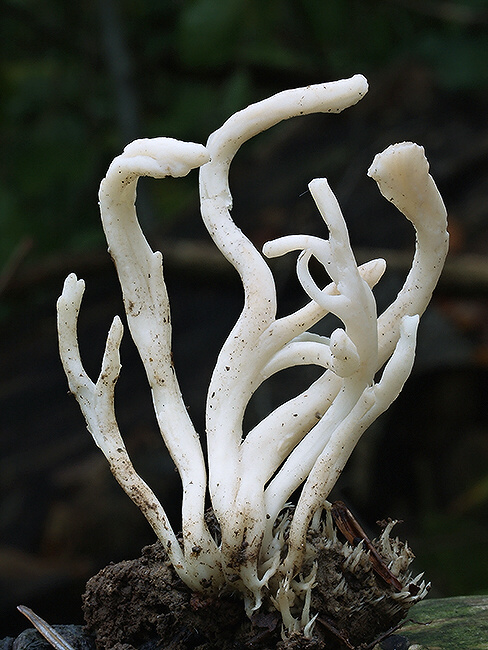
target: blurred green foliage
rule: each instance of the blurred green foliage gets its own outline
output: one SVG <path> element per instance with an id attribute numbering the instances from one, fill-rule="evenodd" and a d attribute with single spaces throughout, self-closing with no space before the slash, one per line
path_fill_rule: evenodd
<path id="1" fill-rule="evenodd" d="M 488 21 L 485 0 L 442 1 L 344 0 L 197 0 L 88 0 L 82 4 L 61 0 L 2 0 L 0 28 L 0 141 L 1 145 L 0 206 L 0 272 L 20 242 L 32 238 L 34 254 L 41 255 L 62 249 L 70 251 L 103 243 L 96 205 L 96 188 L 111 159 L 134 137 L 163 135 L 202 141 L 232 113 L 248 103 L 289 86 L 318 82 L 362 72 L 370 76 L 410 59 L 429 67 L 436 82 L 455 90 L 478 91 L 488 83 Z M 154 212 L 169 221 L 195 198 L 196 182 L 175 184 L 168 192 L 153 195 Z"/>

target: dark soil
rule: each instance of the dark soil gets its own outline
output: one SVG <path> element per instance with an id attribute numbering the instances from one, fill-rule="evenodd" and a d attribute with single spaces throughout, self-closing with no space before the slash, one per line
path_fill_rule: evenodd
<path id="1" fill-rule="evenodd" d="M 104 648 L 140 647 L 151 641 L 164 640 L 164 647 L 170 650 L 184 650 L 196 648 L 207 650 L 211 648 L 272 648 L 280 639 L 280 621 L 278 612 L 256 616 L 252 622 L 245 616 L 242 600 L 237 597 L 206 598 L 190 592 L 174 572 L 161 545 L 157 543 L 144 549 L 139 559 L 109 565 L 90 580 L 83 598 L 84 611 L 88 629 L 96 636 L 97 647 Z"/>
<path id="2" fill-rule="evenodd" d="M 312 593 L 312 611 L 318 614 L 311 639 L 300 634 L 283 635 L 281 615 L 265 598 L 263 607 L 249 619 L 245 613 L 242 600 L 238 594 L 221 594 L 217 597 L 209 597 L 191 592 L 175 573 L 161 544 L 157 543 L 144 548 L 140 558 L 109 565 L 88 581 L 83 601 L 87 631 L 94 636 L 98 650 L 129 650 L 135 648 L 163 647 L 167 650 L 301 650 L 324 649 L 331 650 L 371 648 L 404 619 L 411 604 L 396 599 L 393 587 L 379 577 L 373 569 L 369 554 L 365 553 L 362 561 L 353 566 L 346 563 L 344 550 L 352 548 L 338 540 L 331 544 L 318 533 L 308 539 L 315 549 L 318 567 L 316 583 Z M 401 574 L 404 581 L 409 579 L 408 574 Z"/>

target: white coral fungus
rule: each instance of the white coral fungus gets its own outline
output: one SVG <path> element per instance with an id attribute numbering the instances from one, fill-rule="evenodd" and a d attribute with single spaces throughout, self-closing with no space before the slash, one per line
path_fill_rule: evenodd
<path id="1" fill-rule="evenodd" d="M 385 271 L 385 260 L 373 260 L 358 267 L 350 246 L 347 229 L 338 203 L 326 179 L 314 179 L 308 187 L 330 234 L 327 240 L 305 235 L 291 235 L 266 243 L 263 253 L 269 258 L 298 250 L 297 274 L 309 302 L 292 314 L 276 318 L 277 301 L 274 279 L 267 262 L 230 218 L 232 201 L 228 183 L 229 165 L 241 145 L 251 137 L 285 119 L 315 112 L 337 113 L 359 101 L 367 91 L 366 79 L 359 74 L 349 79 L 285 91 L 238 112 L 210 137 L 206 146 L 164 138 L 136 140 L 114 159 L 100 188 L 100 208 L 106 238 L 121 283 L 128 325 L 146 371 L 161 434 L 179 473 L 183 485 L 182 542 L 177 539 L 161 503 L 133 467 L 117 424 L 114 408 L 114 389 L 120 371 L 119 348 L 124 326 L 116 316 L 109 331 L 99 377 L 92 382 L 81 363 L 77 339 L 77 319 L 85 283 L 70 274 L 57 304 L 60 353 L 71 391 L 76 397 L 95 441 L 105 455 L 117 480 L 146 516 L 182 580 L 194 591 L 217 593 L 228 585 L 242 592 L 248 614 L 259 607 L 265 594 L 281 612 L 288 629 L 311 629 L 310 595 L 315 579 L 314 565 L 300 578 L 306 551 L 306 534 L 315 513 L 320 511 L 363 431 L 396 399 L 413 366 L 418 319 L 427 305 L 440 274 L 447 251 L 446 212 L 421 147 L 411 143 L 395 144 L 376 156 L 369 171 L 384 195 L 413 223 L 418 240 L 412 267 L 396 300 L 378 318 L 372 289 Z M 179 176 L 200 167 L 201 213 L 212 240 L 240 274 L 244 290 L 244 306 L 217 359 L 209 387 L 206 407 L 207 465 L 199 439 L 184 404 L 172 363 L 170 312 L 161 253 L 152 251 L 139 225 L 135 208 L 137 178 Z M 305 391 L 282 404 L 249 431 L 243 432 L 243 418 L 247 403 L 262 382 L 286 367 L 311 363 L 324 369 L 322 375 Z M 308 331 L 330 311 L 344 323 L 327 339 Z M 221 533 L 218 541 L 212 536 L 203 516 L 207 490 Z M 312 256 L 324 266 L 332 283 L 318 287 L 308 268 Z M 295 510 L 282 514 L 288 499 L 303 484 Z M 289 608 L 298 599 L 302 604 L 302 616 L 295 619 Z"/>

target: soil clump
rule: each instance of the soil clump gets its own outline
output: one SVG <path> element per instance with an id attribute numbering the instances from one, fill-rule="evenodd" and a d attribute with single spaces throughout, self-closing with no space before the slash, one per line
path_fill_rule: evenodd
<path id="1" fill-rule="evenodd" d="M 312 593 L 312 610 L 317 616 L 311 639 L 300 634 L 282 635 L 281 614 L 271 606 L 264 606 L 249 619 L 245 613 L 240 594 L 222 593 L 218 598 L 192 593 L 174 571 L 160 542 L 144 548 L 140 558 L 109 565 L 88 581 L 83 599 L 84 613 L 88 632 L 94 634 L 97 650 L 122 650 L 162 648 L 170 650 L 334 650 L 371 648 L 399 625 L 416 598 L 399 598 L 395 589 L 381 578 L 374 569 L 368 551 L 356 552 L 352 563 L 351 545 L 336 538 L 331 541 L 318 534 L 310 536 L 309 541 L 315 549 L 315 560 L 317 564 L 316 584 Z M 407 589 L 412 576 L 405 570 L 399 577 Z M 380 552 L 381 542 L 372 541 Z M 384 556 L 385 563 L 393 558 Z M 408 547 L 402 546 L 413 557 Z"/>
<path id="2" fill-rule="evenodd" d="M 280 618 L 278 612 L 256 616 L 252 623 L 245 615 L 242 599 L 237 596 L 227 595 L 216 598 L 209 598 L 191 592 L 174 571 L 161 544 L 157 542 L 153 545 L 145 547 L 140 558 L 109 565 L 88 581 L 83 600 L 83 607 L 88 630 L 95 635 L 97 648 L 104 649 L 128 650 L 133 647 L 144 648 L 158 645 L 169 650 L 257 648 L 261 650 L 275 647 L 280 638 Z"/>

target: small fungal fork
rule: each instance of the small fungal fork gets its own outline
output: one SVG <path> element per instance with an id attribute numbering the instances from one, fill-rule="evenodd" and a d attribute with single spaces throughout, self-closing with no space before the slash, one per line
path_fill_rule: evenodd
<path id="1" fill-rule="evenodd" d="M 117 424 L 114 407 L 114 390 L 120 371 L 119 349 L 123 328 L 120 318 L 113 318 L 98 379 L 92 382 L 82 365 L 77 338 L 77 320 L 84 288 L 83 281 L 70 274 L 57 304 L 60 353 L 71 391 L 77 399 L 95 441 L 105 455 L 117 480 L 146 516 L 182 580 L 195 592 L 216 595 L 226 588 L 241 592 L 250 617 L 265 597 L 281 611 L 285 627 L 312 632 L 311 593 L 315 584 L 306 540 L 310 522 L 323 505 L 362 433 L 397 397 L 413 366 L 418 319 L 428 304 L 447 253 L 446 211 L 431 176 L 422 148 L 412 143 L 395 144 L 376 156 L 369 171 L 383 194 L 412 222 L 417 234 L 417 246 L 411 270 L 394 303 L 378 317 L 372 289 L 386 270 L 382 259 L 357 266 L 340 206 L 325 178 L 313 179 L 308 187 L 329 232 L 328 240 L 303 234 L 287 236 L 267 243 L 261 254 L 231 219 L 232 200 L 228 178 L 230 165 L 241 144 L 284 119 L 316 112 L 337 113 L 359 101 L 367 91 L 366 79 L 359 74 L 349 79 L 285 91 L 236 113 L 202 145 L 163 138 L 136 140 L 114 159 L 100 188 L 100 205 L 103 227 L 122 288 L 128 326 L 145 368 L 160 432 L 179 473 L 183 485 L 182 541 L 177 537 L 160 502 L 133 467 Z M 138 177 L 182 176 L 199 167 L 202 218 L 213 241 L 240 275 L 244 292 L 244 306 L 217 359 L 208 390 L 206 409 L 207 460 L 183 401 L 172 362 L 170 313 L 161 253 L 152 251 L 139 225 L 135 205 Z M 303 392 L 283 403 L 247 432 L 242 425 L 248 401 L 263 382 L 285 368 L 312 363 L 322 369 L 320 377 Z M 297 252 L 297 275 L 307 300 L 302 308 L 278 319 L 275 281 L 265 258 Z M 327 338 L 309 331 L 328 313 L 334 313 L 343 323 Z M 317 285 L 308 268 L 312 257 L 322 265 L 332 281 L 325 287 Z M 204 516 L 207 489 L 219 530 L 219 540 L 210 532 Z M 296 509 L 287 507 L 292 494 L 302 486 Z"/>

